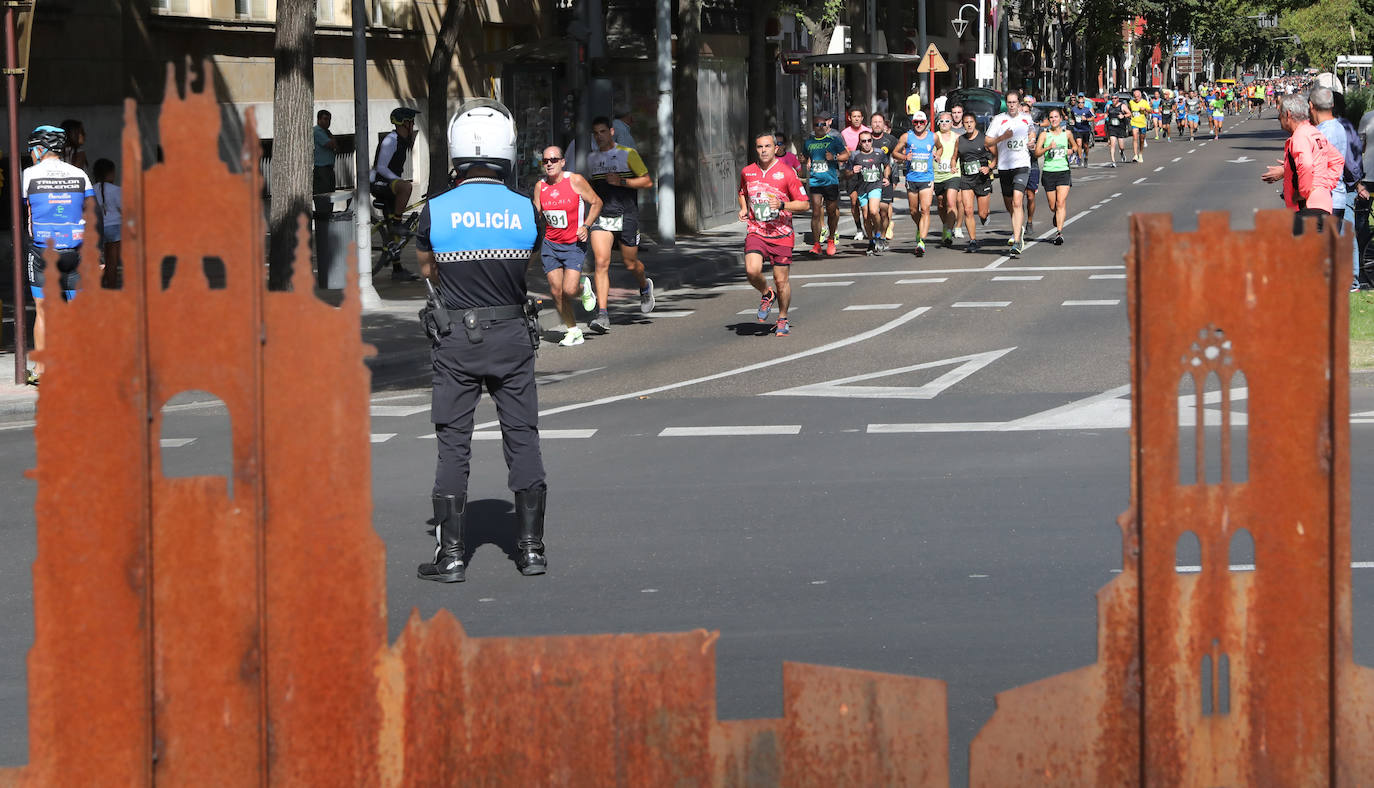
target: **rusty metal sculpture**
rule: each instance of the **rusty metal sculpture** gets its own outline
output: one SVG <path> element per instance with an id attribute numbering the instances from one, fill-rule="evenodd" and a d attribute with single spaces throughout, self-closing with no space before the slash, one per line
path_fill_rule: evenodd
<path id="1" fill-rule="evenodd" d="M 996 712 L 971 746 L 971 785 L 1353 785 L 1374 783 L 1374 671 L 1353 664 L 1351 637 L 1347 277 L 1339 274 L 1351 242 L 1310 224 L 1295 237 L 1291 213 L 1258 212 L 1254 231 L 1232 231 L 1227 213 L 1200 213 L 1197 232 L 1174 232 L 1168 215 L 1134 215 L 1128 277 L 1133 346 L 1132 506 L 1119 520 L 1123 538 L 1123 572 L 1099 593 L 1099 658 L 1095 664 L 998 695 Z M 1230 556 L 1245 530 L 1253 544 L 1253 564 L 1237 566 Z M 1179 567 L 1176 552 L 1188 541 L 1200 548 L 1199 566 Z M 1242 397 L 1248 412 L 1231 412 Z"/>
<path id="2" fill-rule="evenodd" d="M 49 339 L 36 429 L 38 556 L 33 566 L 36 637 L 29 661 L 30 763 L 0 772 L 0 784 L 71 785 L 121 784 L 540 785 L 947 784 L 948 752 L 943 681 L 785 664 L 783 719 L 721 723 L 715 716 L 714 633 L 472 639 L 446 611 L 427 621 L 412 619 L 395 645 L 387 643 L 383 548 L 371 525 L 368 387 L 355 274 L 338 309 L 314 298 L 303 229 L 291 292 L 266 292 L 256 137 L 250 116 L 240 176 L 216 158 L 219 109 L 210 95 L 178 96 L 171 78 L 160 120 L 165 161 L 145 170 L 132 100 L 125 111 L 125 288 L 90 289 L 70 304 L 48 297 Z M 232 488 L 220 477 L 164 478 L 157 446 L 161 406 L 188 388 L 213 392 L 229 409 L 233 435 Z M 318 566 L 347 568 L 338 582 L 318 580 Z M 89 283 L 97 261 L 89 245 L 81 261 Z"/>

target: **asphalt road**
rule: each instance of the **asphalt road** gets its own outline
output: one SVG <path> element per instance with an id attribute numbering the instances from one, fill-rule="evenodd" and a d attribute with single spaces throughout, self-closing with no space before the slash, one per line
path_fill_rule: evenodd
<path id="1" fill-rule="evenodd" d="M 1283 145 L 1275 120 L 1237 122 L 1220 142 L 1151 144 L 1143 164 L 1075 171 L 1065 246 L 1036 241 L 1019 260 L 1002 256 L 1008 225 L 996 194 L 983 254 L 934 248 L 923 260 L 912 257 L 913 225 L 902 220 L 892 252 L 871 259 L 854 243 L 839 257 L 815 261 L 802 253 L 794 269 L 793 336 L 775 338 L 754 320 L 757 297 L 740 276 L 710 286 L 663 293 L 656 313 L 644 317 L 627 301 L 609 334 L 572 350 L 546 345 L 540 356 L 543 447 L 549 474 L 549 575 L 523 579 L 499 548 L 512 517 L 498 439 L 476 441 L 470 492 L 478 549 L 464 585 L 444 586 L 417 581 L 413 570 L 432 548 L 426 530 L 434 451 L 426 391 L 390 391 L 373 398 L 375 525 L 388 546 L 388 602 L 393 637 L 414 607 L 426 616 L 449 606 L 472 636 L 718 629 L 719 714 L 723 719 L 781 715 L 780 663 L 792 660 L 934 677 L 948 681 L 953 783 L 965 782 L 968 743 L 991 714 L 994 693 L 1095 661 L 1095 592 L 1120 566 L 1120 540 L 1114 518 L 1128 506 L 1127 351 L 1124 268 L 1128 212 L 1170 212 L 1178 229 L 1194 227 L 1197 210 L 1230 210 L 1234 226 L 1249 226 L 1251 210 L 1280 205 L 1258 174 Z M 24 659 L 32 634 L 28 565 L 33 558 L 33 485 L 20 475 L 33 461 L 31 429 L 0 430 L 0 483 L 10 514 L 0 528 L 0 613 L 8 623 L 0 643 L 0 764 L 25 760 Z M 213 407 L 190 407 L 167 414 L 163 463 L 175 474 L 224 473 L 228 466 L 227 416 Z M 1374 432 L 1354 424 L 1354 558 L 1374 561 L 1374 535 L 1363 515 L 1374 502 Z M 1374 663 L 1374 572 L 1355 571 L 1356 654 Z M 1374 390 L 1357 375 L 1353 411 L 1374 411 Z M 485 401 L 477 414 L 490 439 L 494 413 Z M 1034 233 L 1053 228 L 1042 197 Z M 1091 397 L 1116 404 L 1105 409 L 1081 407 Z"/>

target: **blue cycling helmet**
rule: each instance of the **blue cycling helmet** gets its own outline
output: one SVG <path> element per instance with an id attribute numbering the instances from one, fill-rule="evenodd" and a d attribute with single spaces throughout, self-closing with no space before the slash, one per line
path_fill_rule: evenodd
<path id="1" fill-rule="evenodd" d="M 42 148 L 48 151 L 60 152 L 65 146 L 67 138 L 65 130 L 58 126 L 46 125 L 40 125 L 33 129 L 28 140 L 28 149 L 31 151 L 37 148 Z"/>

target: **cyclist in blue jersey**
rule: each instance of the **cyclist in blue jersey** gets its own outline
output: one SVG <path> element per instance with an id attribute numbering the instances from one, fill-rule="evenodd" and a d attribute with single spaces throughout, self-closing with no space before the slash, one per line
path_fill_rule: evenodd
<path id="1" fill-rule="evenodd" d="M 61 156 L 68 139 L 64 130 L 58 126 L 42 125 L 34 129 L 28 140 L 28 148 L 33 165 L 22 173 L 22 189 L 29 213 L 28 229 L 30 238 L 26 256 L 26 267 L 32 295 L 37 303 L 34 331 L 34 349 L 40 352 L 45 346 L 44 291 L 46 262 L 42 254 L 50 245 L 56 253 L 59 282 L 65 301 L 74 299 L 79 283 L 78 264 L 85 231 L 85 210 L 94 210 L 95 202 L 92 184 L 84 171 L 62 160 Z M 33 371 L 28 374 L 27 384 L 37 386 L 43 364 L 36 362 Z"/>
<path id="2" fill-rule="evenodd" d="M 918 258 L 925 255 L 925 238 L 929 230 L 931 205 L 934 192 L 934 151 L 935 135 L 927 132 L 927 118 L 924 112 L 918 111 L 913 114 L 913 129 L 904 134 L 894 153 L 894 157 L 908 163 L 908 171 L 906 176 L 909 208 L 910 214 L 917 227 L 917 240 L 914 253 Z"/>
<path id="3" fill-rule="evenodd" d="M 803 151 L 808 173 L 808 188 L 811 206 L 813 241 L 812 254 L 819 255 L 821 251 L 822 208 L 824 208 L 829 234 L 825 247 L 827 255 L 835 255 L 835 240 L 839 219 L 839 163 L 849 160 L 850 153 L 841 137 L 830 135 L 825 119 L 818 114 L 813 121 L 813 135 L 804 141 Z"/>

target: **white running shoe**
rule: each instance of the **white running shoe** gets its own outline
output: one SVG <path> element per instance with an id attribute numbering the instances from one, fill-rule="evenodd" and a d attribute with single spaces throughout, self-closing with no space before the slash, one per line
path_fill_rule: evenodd
<path id="1" fill-rule="evenodd" d="M 861 230 L 854 235 L 854 240 L 861 241 L 866 239 L 865 233 Z"/>
<path id="2" fill-rule="evenodd" d="M 961 227 L 956 226 L 953 232 L 955 238 L 964 238 L 964 231 Z"/>
<path id="3" fill-rule="evenodd" d="M 580 301 L 584 311 L 590 312 L 594 310 L 596 306 L 595 295 L 593 291 L 591 282 L 589 277 L 584 275 L 580 280 L 581 291 L 580 296 Z"/>
<path id="4" fill-rule="evenodd" d="M 569 347 L 584 344 L 584 335 L 581 329 L 577 327 L 573 327 L 566 330 L 564 338 L 557 344 L 562 347 Z"/>
<path id="5" fill-rule="evenodd" d="M 644 287 L 640 292 L 640 307 L 642 313 L 651 313 L 655 306 L 653 279 L 646 278 Z"/>

